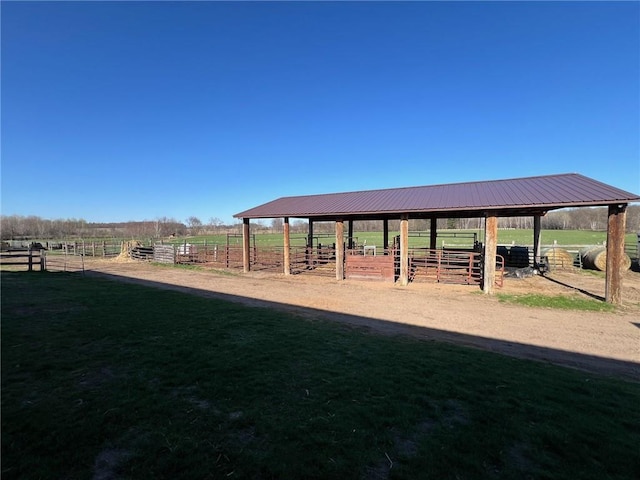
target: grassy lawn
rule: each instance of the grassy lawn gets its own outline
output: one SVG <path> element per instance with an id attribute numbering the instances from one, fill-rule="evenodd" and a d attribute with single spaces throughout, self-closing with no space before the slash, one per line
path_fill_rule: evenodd
<path id="1" fill-rule="evenodd" d="M 602 311 L 611 312 L 616 310 L 614 305 L 597 300 L 580 298 L 576 296 L 558 295 L 553 296 L 537 294 L 511 295 L 506 294 L 497 294 L 498 299 L 502 302 L 542 308 L 551 308 L 569 310 L 594 311 Z"/>
<path id="2" fill-rule="evenodd" d="M 512 479 L 630 479 L 640 477 L 640 385 L 557 367 L 439 343 L 379 335 L 322 321 L 305 320 L 292 314 L 72 274 L 2 272 L 2 479 L 89 478 L 167 479 L 246 478 L 432 479 L 481 478 Z"/>
<path id="3" fill-rule="evenodd" d="M 542 230 L 541 235 L 541 244 L 546 245 L 553 245 L 555 241 L 559 246 L 568 245 L 595 245 L 605 243 L 607 235 L 605 231 L 555 230 Z M 438 238 L 437 247 L 441 248 L 443 240 L 447 245 L 472 245 L 474 239 L 452 237 L 451 234 L 471 234 L 476 233 L 478 241 L 484 242 L 484 230 L 450 230 L 442 229 L 437 232 L 443 236 Z M 498 233 L 498 244 L 533 245 L 533 231 L 529 229 L 507 230 L 502 228 Z M 257 246 L 283 246 L 282 233 L 261 233 L 255 235 Z M 173 240 L 177 244 L 185 241 L 201 243 L 206 240 L 208 243 L 225 245 L 227 240 L 225 235 L 205 235 Z M 354 233 L 359 244 L 363 244 L 366 239 L 368 245 L 376 245 L 381 246 L 383 242 L 383 232 L 358 232 Z M 410 236 L 409 241 L 410 246 L 425 247 L 429 246 L 429 235 L 418 237 Z M 305 246 L 305 234 L 291 234 L 291 246 Z M 328 244 L 335 242 L 335 237 L 330 234 L 320 234 L 319 243 Z M 625 241 L 627 245 L 636 245 L 636 233 L 626 234 Z M 241 245 L 241 237 L 234 237 L 230 239 L 231 243 Z M 390 232 L 389 236 L 390 240 L 400 232 Z"/>

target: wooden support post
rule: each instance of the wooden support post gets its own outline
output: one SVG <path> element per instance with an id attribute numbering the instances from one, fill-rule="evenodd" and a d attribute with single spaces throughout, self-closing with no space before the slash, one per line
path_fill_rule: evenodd
<path id="1" fill-rule="evenodd" d="M 342 219 L 336 221 L 336 280 L 343 280 L 344 278 L 344 223 Z"/>
<path id="2" fill-rule="evenodd" d="M 305 261 L 307 266 L 311 266 L 313 262 L 312 261 L 313 246 L 314 226 L 313 220 L 309 218 L 308 227 L 308 232 L 307 243 L 305 253 Z"/>
<path id="3" fill-rule="evenodd" d="M 389 223 L 388 219 L 384 219 L 383 222 L 383 247 L 384 253 L 385 255 L 389 253 L 388 251 L 389 247 Z"/>
<path id="4" fill-rule="evenodd" d="M 354 221 L 352 220 L 348 220 L 348 241 L 347 246 L 348 244 L 348 249 L 354 249 L 353 245 L 354 225 Z"/>
<path id="5" fill-rule="evenodd" d="M 401 215 L 400 228 L 400 285 L 405 286 L 409 284 L 409 264 L 408 241 L 408 215 L 406 214 Z"/>
<path id="6" fill-rule="evenodd" d="M 430 244 L 429 248 L 433 250 L 437 249 L 437 218 L 431 218 L 430 221 Z"/>
<path id="7" fill-rule="evenodd" d="M 28 270 L 30 273 L 33 269 L 33 250 L 30 248 L 28 252 Z"/>
<path id="8" fill-rule="evenodd" d="M 308 227 L 307 247 L 313 247 L 314 226 L 313 220 L 309 218 Z"/>
<path id="9" fill-rule="evenodd" d="M 247 274 L 250 270 L 250 218 L 243 218 L 243 272 Z"/>
<path id="10" fill-rule="evenodd" d="M 538 268 L 540 264 L 541 248 L 541 215 L 534 215 L 533 221 L 534 219 L 533 242 L 533 252 L 534 258 L 533 267 Z"/>
<path id="11" fill-rule="evenodd" d="M 284 217 L 283 229 L 284 243 L 284 250 L 283 254 L 284 258 L 284 275 L 291 275 L 290 262 L 290 226 L 288 217 Z"/>
<path id="12" fill-rule="evenodd" d="M 608 209 L 608 223 L 607 234 L 606 257 L 605 296 L 605 302 L 616 304 L 621 304 L 622 280 L 624 252 L 624 246 L 626 223 L 626 204 L 620 205 L 610 205 Z"/>
<path id="13" fill-rule="evenodd" d="M 498 220 L 496 216 L 487 216 L 485 219 L 485 235 L 484 258 L 484 266 L 482 283 L 483 285 L 483 290 L 485 294 L 492 294 L 494 290 L 496 265 L 496 257 L 498 225 Z"/>

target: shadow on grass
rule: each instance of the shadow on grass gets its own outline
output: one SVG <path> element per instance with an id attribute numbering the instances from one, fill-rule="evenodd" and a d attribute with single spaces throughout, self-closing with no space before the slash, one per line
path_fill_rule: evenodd
<path id="1" fill-rule="evenodd" d="M 398 323 L 366 317 L 280 303 L 243 296 L 234 295 L 169 283 L 135 278 L 96 271 L 87 270 L 86 275 L 180 292 L 237 303 L 249 306 L 273 309 L 298 315 L 304 318 L 329 320 L 366 329 L 373 332 L 388 335 L 404 335 L 424 339 L 451 343 L 515 357 L 539 361 L 599 374 L 613 376 L 636 382 L 640 382 L 640 364 L 632 362 L 562 350 L 443 330 Z M 565 283 L 549 279 L 562 285 Z"/>
<path id="2" fill-rule="evenodd" d="M 576 287 L 545 275 L 541 276 L 549 281 L 562 286 L 573 290 L 581 293 L 593 299 L 605 302 L 605 297 L 592 293 L 584 289 Z"/>

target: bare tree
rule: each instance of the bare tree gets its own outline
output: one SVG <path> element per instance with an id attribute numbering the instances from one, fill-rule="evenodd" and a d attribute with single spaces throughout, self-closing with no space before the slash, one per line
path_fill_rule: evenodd
<path id="1" fill-rule="evenodd" d="M 211 217 L 208 224 L 209 228 L 216 234 L 218 230 L 222 225 L 223 227 L 223 223 L 221 219 L 217 217 Z"/>
<path id="2" fill-rule="evenodd" d="M 273 218 L 271 222 L 271 228 L 273 232 L 283 232 L 283 228 L 284 222 L 282 218 Z"/>
<path id="3" fill-rule="evenodd" d="M 198 218 L 194 216 L 190 216 L 186 221 L 188 229 L 189 228 L 191 236 L 192 235 L 198 235 L 202 229 L 203 225 L 202 221 Z"/>

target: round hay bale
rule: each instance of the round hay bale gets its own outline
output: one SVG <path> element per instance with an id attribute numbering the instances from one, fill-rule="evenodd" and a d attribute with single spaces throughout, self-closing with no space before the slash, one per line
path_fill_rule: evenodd
<path id="1" fill-rule="evenodd" d="M 602 246 L 598 246 L 585 249 L 580 251 L 583 268 L 602 271 L 606 271 L 606 247 Z M 628 270 L 632 264 L 630 258 L 627 254 L 623 254 L 622 265 L 621 264 L 623 270 Z"/>
<path id="2" fill-rule="evenodd" d="M 541 256 L 545 257 L 546 256 L 548 260 L 548 264 L 550 268 L 569 268 L 573 266 L 574 260 L 574 256 L 566 250 L 562 248 L 554 247 L 549 248 L 541 250 Z"/>

